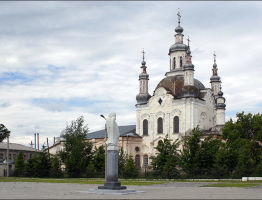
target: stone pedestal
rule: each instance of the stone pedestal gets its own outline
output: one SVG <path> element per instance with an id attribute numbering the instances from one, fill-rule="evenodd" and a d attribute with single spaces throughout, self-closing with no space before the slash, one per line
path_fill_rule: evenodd
<path id="1" fill-rule="evenodd" d="M 106 161 L 106 180 L 104 184 L 104 186 L 98 186 L 98 189 L 104 189 L 117 190 L 121 190 L 126 189 L 126 186 L 121 186 L 121 184 L 118 180 L 118 150 L 107 150 Z"/>

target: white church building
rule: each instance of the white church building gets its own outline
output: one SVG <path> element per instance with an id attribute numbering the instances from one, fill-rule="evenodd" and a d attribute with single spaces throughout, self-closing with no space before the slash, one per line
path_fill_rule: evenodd
<path id="1" fill-rule="evenodd" d="M 214 62 L 212 71 L 212 75 L 210 79 L 210 88 L 205 86 L 198 80 L 194 76 L 195 66 L 193 65 L 189 42 L 184 45 L 183 36 L 183 29 L 180 25 L 180 15 L 178 12 L 178 25 L 175 29 L 175 43 L 169 49 L 169 54 L 170 63 L 164 78 L 157 85 L 151 96 L 148 91 L 149 78 L 143 51 L 143 60 L 141 64 L 142 71 L 139 76 L 139 92 L 136 98 L 137 102 L 136 107 L 136 133 L 143 138 L 143 148 L 145 152 L 153 152 L 159 140 L 161 140 L 166 137 L 173 140 L 180 139 L 184 136 L 189 135 L 192 129 L 198 126 L 205 134 L 219 134 L 225 122 L 225 99 L 221 90 L 221 80 L 219 76 L 216 61 L 216 56 L 214 53 Z"/>

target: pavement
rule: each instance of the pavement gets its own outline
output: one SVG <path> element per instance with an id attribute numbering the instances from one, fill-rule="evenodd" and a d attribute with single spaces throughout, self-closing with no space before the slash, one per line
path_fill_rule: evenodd
<path id="1" fill-rule="evenodd" d="M 136 193 L 123 194 L 111 193 L 113 194 L 104 193 L 98 194 L 90 192 L 96 190 L 98 185 L 90 184 L 55 183 L 41 183 L 19 182 L 0 182 L 0 199 L 262 199 L 262 185 L 249 188 L 234 188 L 226 187 L 228 188 L 216 187 L 201 187 L 199 186 L 213 183 L 207 182 L 208 183 L 200 182 L 175 182 L 163 184 L 146 186 L 128 186 L 127 190 L 136 190 Z"/>

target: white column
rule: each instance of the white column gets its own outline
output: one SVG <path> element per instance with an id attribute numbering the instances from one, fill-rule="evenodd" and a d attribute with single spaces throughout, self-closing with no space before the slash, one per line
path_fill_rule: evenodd
<path id="1" fill-rule="evenodd" d="M 186 131 L 186 104 L 187 102 L 185 98 L 184 107 L 184 113 L 183 111 L 184 116 L 184 120 L 182 121 L 184 121 L 183 128 L 183 133 L 185 137 Z"/>
<path id="2" fill-rule="evenodd" d="M 154 114 L 150 114 L 151 124 L 150 122 L 151 125 L 151 129 L 150 127 L 151 131 L 150 129 L 151 135 L 150 133 L 151 137 L 151 141 L 153 142 L 154 138 Z"/>
<path id="3" fill-rule="evenodd" d="M 193 127 L 193 102 L 191 98 L 190 102 L 191 100 L 190 105 L 190 128 L 192 131 Z"/>
<path id="4" fill-rule="evenodd" d="M 166 114 L 167 118 L 166 116 L 167 127 L 166 125 L 167 128 L 167 132 L 169 140 L 170 138 L 170 113 L 168 113 Z"/>
<path id="5" fill-rule="evenodd" d="M 136 114 L 136 121 L 137 119 L 136 126 L 136 132 L 139 136 L 140 134 L 140 111 L 137 111 Z"/>

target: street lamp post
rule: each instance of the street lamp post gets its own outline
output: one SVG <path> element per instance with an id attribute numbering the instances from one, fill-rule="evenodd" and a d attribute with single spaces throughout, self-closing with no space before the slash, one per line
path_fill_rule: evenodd
<path id="1" fill-rule="evenodd" d="M 106 163 L 107 156 L 107 147 L 106 143 L 105 144 L 105 178 L 107 174 L 106 170 L 107 172 L 106 168 L 107 170 L 107 161 Z M 108 137 L 107 134 L 107 128 L 105 123 L 105 142 L 106 142 L 107 138 Z M 105 115 L 100 115 L 100 116 L 106 120 L 107 119 L 103 116 Z"/>

